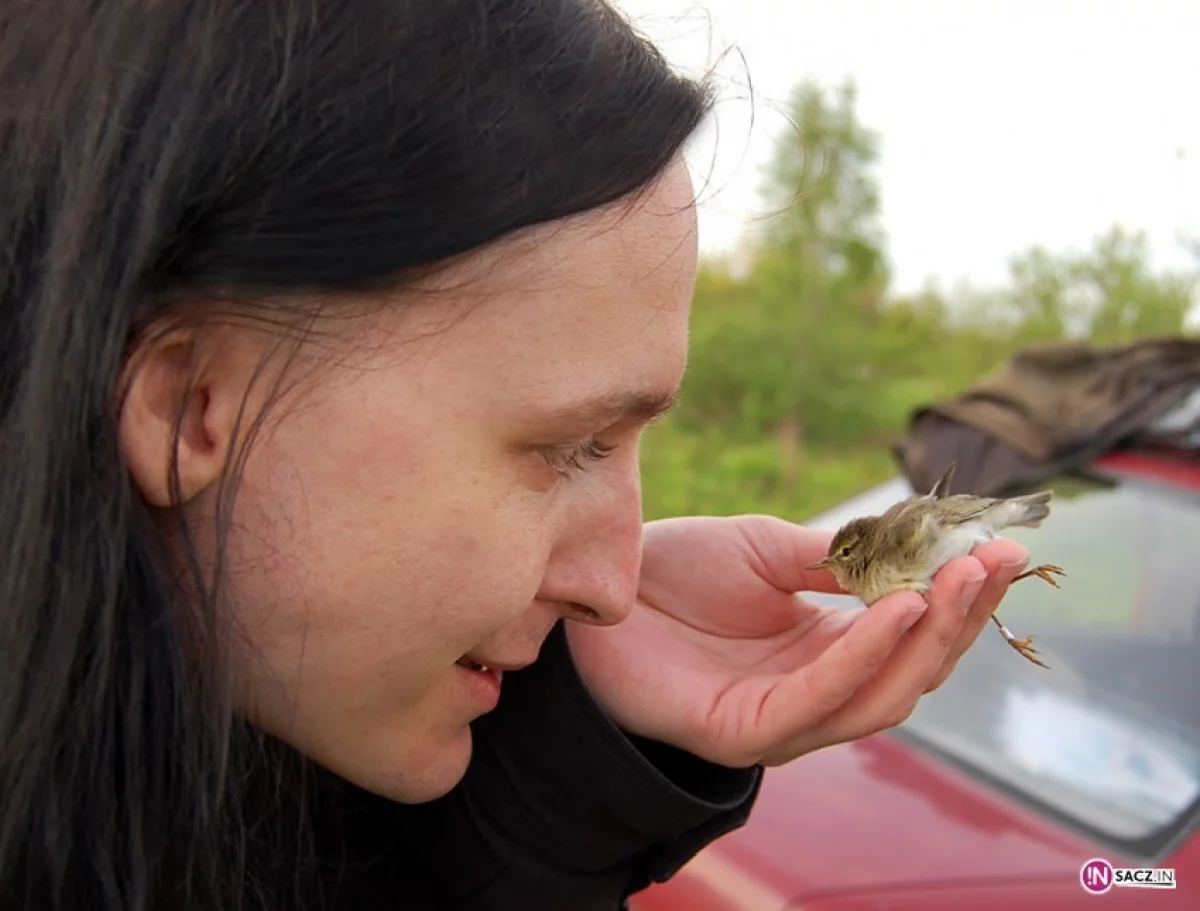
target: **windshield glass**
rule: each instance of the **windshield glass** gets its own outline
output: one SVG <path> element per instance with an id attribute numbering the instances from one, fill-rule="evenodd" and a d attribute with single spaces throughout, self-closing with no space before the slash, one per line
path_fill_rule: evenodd
<path id="1" fill-rule="evenodd" d="M 1068 477 L 1049 482 L 1055 493 L 1053 513 L 1040 529 L 1011 529 L 1004 533 L 1029 548 L 1032 564 L 1055 563 L 1067 572 L 1059 591 L 1033 577 L 1013 585 L 997 616 L 1017 637 L 1030 636 L 1051 671 L 1038 668 L 1017 655 L 990 624 L 943 688 L 925 697 L 902 731 L 1022 797 L 1136 853 L 1154 853 L 1169 836 L 1200 793 L 1200 497 L 1147 482 Z M 875 514 L 911 491 L 902 481 L 874 491 L 809 524 L 833 528 L 855 515 Z"/>

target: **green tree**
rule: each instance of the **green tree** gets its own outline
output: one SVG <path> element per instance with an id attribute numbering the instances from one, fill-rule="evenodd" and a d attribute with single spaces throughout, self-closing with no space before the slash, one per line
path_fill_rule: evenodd
<path id="1" fill-rule="evenodd" d="M 1143 232 L 1130 233 L 1116 227 L 1097 239 L 1091 256 L 1073 264 L 1072 278 L 1092 300 L 1090 334 L 1101 341 L 1126 342 L 1142 336 L 1183 333 L 1189 312 L 1194 304 L 1197 287 L 1197 275 L 1175 272 L 1153 275 L 1150 266 L 1150 256 L 1146 237 Z"/>
<path id="2" fill-rule="evenodd" d="M 889 296 L 884 234 L 879 223 L 879 192 L 872 172 L 879 154 L 879 139 L 856 118 L 854 85 L 848 82 L 829 92 L 807 81 L 796 88 L 788 108 L 791 127 L 779 139 L 762 181 L 762 199 L 773 216 L 762 220 L 744 250 L 746 269 L 733 270 L 728 261 L 705 259 L 699 268 L 694 301 L 689 369 L 677 413 L 648 433 L 642 451 L 647 517 L 694 513 L 766 512 L 800 520 L 896 472 L 887 446 L 903 431 L 913 408 L 957 394 L 1031 342 L 1086 336 L 1108 345 L 1147 335 L 1182 333 L 1195 309 L 1198 270 L 1165 274 L 1152 268 L 1146 235 L 1113 227 L 1082 252 L 1031 248 L 1010 259 L 1009 281 L 997 288 L 935 287 L 904 297 Z M 1200 266 L 1200 240 L 1191 247 Z"/>
<path id="3" fill-rule="evenodd" d="M 1010 260 L 1012 286 L 1008 293 L 1011 310 L 1017 317 L 1017 337 L 1022 343 L 1071 337 L 1085 337 L 1103 344 L 1118 344 L 1149 335 L 1170 335 L 1183 333 L 1196 300 L 1197 276 L 1194 272 L 1153 272 L 1147 237 L 1144 232 L 1132 232 L 1115 225 L 1096 237 L 1090 251 L 1053 254 L 1037 246 Z"/>
<path id="4" fill-rule="evenodd" d="M 850 439 L 876 422 L 869 398 L 860 394 L 875 361 L 870 350 L 889 279 L 878 220 L 879 194 L 871 169 L 879 154 L 877 137 L 858 122 L 854 84 L 846 83 L 831 95 L 808 81 L 794 91 L 788 110 L 792 129 L 785 131 L 766 170 L 762 195 L 773 216 L 765 219 L 751 243 L 752 268 L 747 278 L 735 283 L 702 273 L 697 290 L 693 323 L 693 360 L 685 393 L 689 406 L 684 419 L 699 423 L 718 420 L 748 438 L 784 431 L 802 441 L 829 442 Z"/>

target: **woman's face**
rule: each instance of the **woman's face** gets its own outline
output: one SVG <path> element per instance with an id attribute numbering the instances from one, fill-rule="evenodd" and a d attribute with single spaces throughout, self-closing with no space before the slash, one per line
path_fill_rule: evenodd
<path id="1" fill-rule="evenodd" d="M 345 778 L 379 794 L 410 802 L 435 798 L 458 782 L 470 759 L 470 723 L 497 702 L 499 674 L 468 669 L 463 659 L 500 670 L 532 663 L 552 625 L 562 616 L 615 624 L 628 613 L 637 589 L 642 538 L 637 444 L 643 428 L 675 396 L 685 368 L 688 318 L 696 258 L 696 227 L 687 168 L 679 160 L 632 210 L 590 213 L 476 254 L 429 282 L 437 289 L 365 319 L 345 352 L 324 359 L 317 375 L 275 404 L 244 466 L 228 548 L 230 593 L 246 648 L 240 669 L 246 711 L 260 726 Z M 215 497 L 209 491 L 188 501 L 194 523 L 211 523 Z"/>

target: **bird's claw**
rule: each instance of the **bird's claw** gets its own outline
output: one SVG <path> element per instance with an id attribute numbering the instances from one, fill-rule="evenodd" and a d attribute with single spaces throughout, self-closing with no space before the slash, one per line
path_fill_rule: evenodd
<path id="1" fill-rule="evenodd" d="M 1000 633 L 1008 644 L 1028 661 L 1046 669 L 1050 669 L 1048 665 L 1044 663 L 1036 656 L 1040 653 L 1032 646 L 1033 636 L 1020 639 L 1014 636 L 1000 620 L 994 614 L 990 617 Z"/>
<path id="2" fill-rule="evenodd" d="M 1006 637 L 1008 642 L 1015 650 L 1029 661 L 1034 664 L 1049 670 L 1049 666 L 1036 657 L 1039 653 L 1032 645 L 1033 636 L 1020 639 L 1013 637 Z"/>
<path id="3" fill-rule="evenodd" d="M 1048 669 L 1050 667 L 1039 659 L 1037 650 L 1032 646 L 1033 637 L 1018 639 L 993 615 L 993 619 L 1005 639 L 1012 648 L 1033 664 Z M 1056 588 L 1061 588 L 1054 576 L 1067 576 L 1062 568 L 1051 564 L 1043 564 L 1026 571 L 1014 577 L 1013 582 L 1032 577 L 1039 578 Z"/>
<path id="4" fill-rule="evenodd" d="M 1043 564 L 1020 574 L 1014 577 L 1013 582 L 1019 581 L 1026 578 L 1033 577 L 1039 578 L 1056 588 L 1060 588 L 1059 584 L 1053 577 L 1053 575 L 1066 576 L 1065 572 L 1062 568 L 1055 565 L 1047 564 Z"/>

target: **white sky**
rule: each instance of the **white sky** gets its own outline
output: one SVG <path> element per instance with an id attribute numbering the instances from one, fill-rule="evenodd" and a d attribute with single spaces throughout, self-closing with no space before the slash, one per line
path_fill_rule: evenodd
<path id="1" fill-rule="evenodd" d="M 744 219 L 755 217 L 760 169 L 784 123 L 780 113 L 793 85 L 810 76 L 832 88 L 847 74 L 859 84 L 859 117 L 883 141 L 878 176 L 895 291 L 912 291 L 934 277 L 944 287 L 964 278 L 977 285 L 1004 281 L 1009 256 L 1037 242 L 1054 249 L 1084 246 L 1115 222 L 1149 231 L 1157 266 L 1189 265 L 1175 241 L 1180 232 L 1200 233 L 1200 0 L 639 0 L 614 0 L 675 62 L 687 70 L 703 69 L 718 60 L 722 101 L 714 125 L 688 154 L 698 178 L 712 177 L 701 203 L 701 245 L 711 251 L 733 245 Z M 746 89 L 747 76 L 754 86 L 753 110 Z"/>

